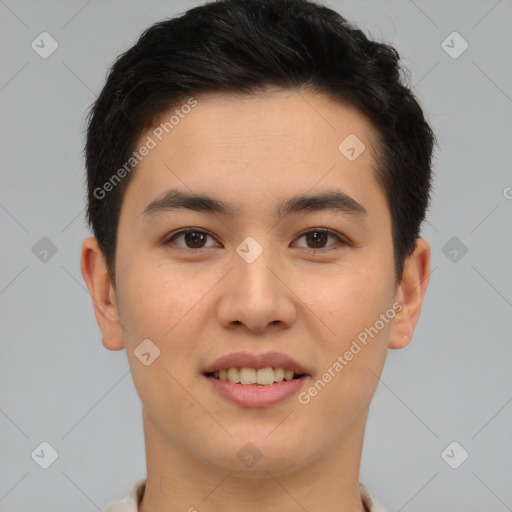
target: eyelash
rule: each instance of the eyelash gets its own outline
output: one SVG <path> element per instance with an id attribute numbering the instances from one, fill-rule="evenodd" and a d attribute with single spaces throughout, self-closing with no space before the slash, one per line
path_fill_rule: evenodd
<path id="1" fill-rule="evenodd" d="M 188 227 L 172 233 L 167 237 L 163 243 L 163 245 L 168 245 L 181 236 L 190 233 L 200 233 L 215 238 L 209 232 L 198 228 Z M 298 239 L 310 233 L 319 233 L 333 236 L 342 246 L 347 246 L 351 244 L 335 231 L 325 228 L 313 228 L 299 234 Z M 321 252 L 326 252 L 335 249 L 337 244 L 329 247 L 317 249 L 301 248 L 309 254 L 317 254 Z M 186 248 L 178 246 L 180 250 L 184 251 L 191 254 L 196 254 L 200 253 L 204 250 L 209 248 L 209 247 L 197 249 Z"/>

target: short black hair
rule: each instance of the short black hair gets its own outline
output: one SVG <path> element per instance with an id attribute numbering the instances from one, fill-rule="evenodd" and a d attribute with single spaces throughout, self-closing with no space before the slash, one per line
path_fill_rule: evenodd
<path id="1" fill-rule="evenodd" d="M 428 207 L 432 182 L 431 167 L 435 137 L 416 98 L 404 80 L 406 73 L 399 63 L 400 57 L 395 48 L 369 39 L 363 32 L 335 11 L 312 0 L 219 0 L 197 6 L 178 16 L 156 23 L 144 31 L 134 46 L 118 57 L 109 71 L 105 85 L 89 112 L 85 150 L 88 194 L 87 219 L 102 251 L 110 275 L 115 287 L 115 258 L 117 230 L 123 196 L 137 162 L 133 157 L 136 144 L 157 116 L 203 93 L 215 92 L 253 95 L 269 86 L 292 90 L 316 92 L 355 108 L 369 120 L 378 134 L 375 176 L 385 192 L 392 219 L 392 233 L 397 283 L 401 278 L 405 260 L 412 252 Z"/>

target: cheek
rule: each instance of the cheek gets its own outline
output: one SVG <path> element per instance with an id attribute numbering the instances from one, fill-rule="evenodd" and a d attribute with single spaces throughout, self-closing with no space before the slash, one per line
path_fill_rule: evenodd
<path id="1" fill-rule="evenodd" d="M 176 268 L 142 259 L 133 256 L 129 261 L 121 265 L 119 274 L 120 314 L 125 330 L 125 345 L 135 387 L 147 413 L 162 430 L 166 430 L 175 423 L 173 429 L 174 435 L 182 429 L 181 435 L 185 436 L 190 435 L 185 425 L 194 425 L 194 419 L 205 421 L 204 414 L 186 391 L 195 385 L 195 376 L 183 362 L 195 362 L 194 352 L 198 349 L 193 342 L 193 333 L 197 333 L 202 316 L 200 299 L 212 285 L 207 282 L 199 287 L 197 279 Z M 142 353 L 138 348 L 144 339 L 152 340 L 148 349 L 152 362 L 147 365 L 138 356 Z M 185 416 L 189 419 L 184 422 L 174 422 L 177 416 Z M 158 354 L 153 360 L 153 353 Z"/>
<path id="2" fill-rule="evenodd" d="M 118 267 L 123 271 L 119 273 L 120 313 L 125 330 L 125 344 L 137 387 L 142 394 L 147 387 L 149 401 L 154 393 L 164 396 L 175 395 L 179 386 L 174 379 L 187 386 L 190 380 L 195 378 L 194 370 L 190 366 L 197 364 L 198 333 L 207 330 L 206 322 L 211 321 L 211 315 L 205 309 L 211 306 L 206 297 L 223 275 L 202 272 L 198 279 L 199 267 L 194 265 L 179 265 L 140 257 L 135 253 L 130 259 Z M 144 339 L 150 339 L 159 354 L 150 367 L 145 367 L 137 358 L 135 351 Z"/>
<path id="3" fill-rule="evenodd" d="M 368 265 L 364 271 L 340 273 L 337 279 L 331 279 L 328 293 L 315 292 L 312 304 L 315 312 L 329 328 L 324 336 L 317 338 L 316 349 L 321 356 L 318 375 L 316 375 L 302 403 L 309 400 L 315 413 L 323 416 L 325 421 L 342 422 L 348 411 L 362 410 L 371 400 L 384 364 L 387 351 L 387 340 L 395 312 L 393 308 L 394 286 L 394 275 L 385 264 Z"/>
<path id="4" fill-rule="evenodd" d="M 329 328 L 325 339 L 328 340 L 328 346 L 335 349 L 341 349 L 361 332 L 373 325 L 392 305 L 394 294 L 394 276 L 385 265 L 375 264 L 356 268 L 345 268 L 339 273 L 333 272 L 323 289 L 317 287 L 316 292 L 304 290 L 312 309 L 325 323 Z M 382 328 L 384 335 L 388 329 Z"/>
<path id="5" fill-rule="evenodd" d="M 206 275 L 199 279 L 198 275 L 199 269 L 192 265 L 185 266 L 168 262 L 163 258 L 155 258 L 148 254 L 132 253 L 131 257 L 119 263 L 119 291 L 122 298 L 120 305 L 120 313 L 131 338 L 149 337 L 166 344 L 171 341 L 176 332 L 181 331 L 190 321 L 190 314 L 194 315 L 194 311 L 201 309 L 200 299 L 205 296 L 213 285 L 213 281 Z"/>

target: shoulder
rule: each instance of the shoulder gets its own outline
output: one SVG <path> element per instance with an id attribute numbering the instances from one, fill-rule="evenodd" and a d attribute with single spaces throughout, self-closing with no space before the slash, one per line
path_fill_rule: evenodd
<path id="1" fill-rule="evenodd" d="M 136 482 L 131 488 L 128 494 L 123 498 L 107 505 L 103 512 L 138 512 L 138 504 L 143 493 L 145 489 L 146 477 Z"/>
<path id="2" fill-rule="evenodd" d="M 367 512 L 387 512 L 387 510 L 380 502 L 372 492 L 364 484 L 360 483 L 359 485 L 361 497 L 364 507 Z"/>

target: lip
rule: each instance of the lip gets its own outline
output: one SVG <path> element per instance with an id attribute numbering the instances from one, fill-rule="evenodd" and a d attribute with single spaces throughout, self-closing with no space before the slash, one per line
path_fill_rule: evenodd
<path id="1" fill-rule="evenodd" d="M 220 370 L 232 368 L 240 368 L 245 367 L 257 369 L 268 367 L 276 368 L 280 367 L 286 370 L 292 370 L 297 374 L 311 374 L 308 370 L 292 358 L 284 354 L 277 352 L 267 352 L 260 354 L 255 354 L 245 351 L 233 353 L 222 356 L 217 359 L 203 370 L 204 374 L 214 372 Z"/>
<path id="2" fill-rule="evenodd" d="M 228 381 L 219 380 L 205 375 L 204 377 L 215 392 L 228 399 L 239 406 L 251 408 L 257 408 L 268 407 L 278 403 L 298 393 L 301 387 L 310 379 L 310 375 L 304 375 L 299 378 L 264 386 L 258 385 L 253 385 L 235 384 Z"/>
<path id="3" fill-rule="evenodd" d="M 221 356 L 203 370 L 203 375 L 213 390 L 221 396 L 242 407 L 255 408 L 268 407 L 278 403 L 298 393 L 300 389 L 311 377 L 310 371 L 291 357 L 278 352 L 267 352 L 259 354 L 255 354 L 245 351 Z M 219 370 L 243 367 L 258 369 L 268 367 L 292 370 L 301 377 L 264 386 L 237 384 L 213 378 L 207 375 Z"/>

